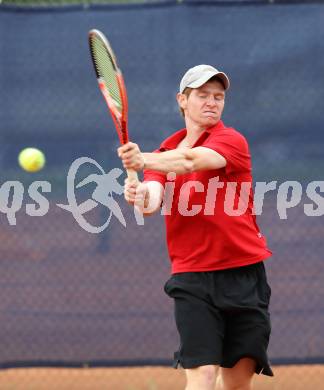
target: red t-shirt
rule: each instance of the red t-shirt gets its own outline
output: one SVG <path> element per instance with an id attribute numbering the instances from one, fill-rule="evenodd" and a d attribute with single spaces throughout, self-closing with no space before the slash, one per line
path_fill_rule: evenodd
<path id="1" fill-rule="evenodd" d="M 225 127 L 222 121 L 218 121 L 217 125 L 205 131 L 199 138 L 193 147 L 203 146 L 214 150 L 223 156 L 227 162 L 226 167 L 217 170 L 199 171 L 176 176 L 175 181 L 164 173 L 150 170 L 144 170 L 144 181 L 159 181 L 165 188 L 164 205 L 161 209 L 165 216 L 166 224 L 168 249 L 172 265 L 172 273 L 208 271 L 244 266 L 264 260 L 272 254 L 267 247 L 265 237 L 260 233 L 253 210 L 253 199 L 251 165 L 251 159 L 246 139 L 238 132 L 232 128 Z M 162 152 L 176 148 L 179 143 L 186 135 L 186 129 L 182 129 L 165 140 L 156 152 Z"/>

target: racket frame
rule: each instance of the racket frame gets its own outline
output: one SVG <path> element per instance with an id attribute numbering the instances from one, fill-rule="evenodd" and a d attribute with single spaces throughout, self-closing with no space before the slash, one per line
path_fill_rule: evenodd
<path id="1" fill-rule="evenodd" d="M 123 145 L 129 142 L 128 127 L 128 102 L 126 88 L 122 72 L 118 66 L 115 54 L 108 40 L 102 32 L 96 29 L 91 29 L 88 34 L 88 38 L 91 56 L 96 75 L 99 88 L 105 100 L 113 120 L 121 144 Z M 104 80 L 99 73 L 96 66 L 97 59 L 92 45 L 92 39 L 100 39 L 106 51 L 114 70 L 122 104 L 121 114 L 118 110 L 109 92 Z M 128 178 L 134 181 L 138 181 L 138 176 L 136 171 L 127 169 Z"/>

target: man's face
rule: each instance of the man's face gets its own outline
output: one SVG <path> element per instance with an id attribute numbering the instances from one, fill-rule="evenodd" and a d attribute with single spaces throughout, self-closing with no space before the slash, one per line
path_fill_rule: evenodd
<path id="1" fill-rule="evenodd" d="M 220 120 L 224 107 L 225 92 L 223 84 L 219 81 L 213 80 L 206 83 L 197 89 L 193 89 L 188 97 L 182 94 L 179 97 L 179 104 L 184 109 L 185 115 L 190 121 L 202 127 L 210 127 L 216 124 Z"/>

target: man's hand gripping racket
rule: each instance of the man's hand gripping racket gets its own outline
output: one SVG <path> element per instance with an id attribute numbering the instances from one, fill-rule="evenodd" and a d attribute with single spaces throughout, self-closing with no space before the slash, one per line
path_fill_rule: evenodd
<path id="1" fill-rule="evenodd" d="M 115 125 L 121 144 L 123 145 L 129 142 L 128 129 L 128 106 L 126 89 L 121 70 L 119 68 L 117 64 L 116 57 L 107 39 L 102 32 L 95 29 L 90 31 L 88 36 L 91 56 L 96 74 L 99 87 L 105 99 Z M 138 182 L 138 176 L 136 171 L 127 169 L 127 175 L 130 181 L 134 182 Z"/>

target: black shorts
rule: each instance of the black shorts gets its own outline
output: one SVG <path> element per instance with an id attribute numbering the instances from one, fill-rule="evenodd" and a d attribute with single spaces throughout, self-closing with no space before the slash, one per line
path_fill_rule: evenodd
<path id="1" fill-rule="evenodd" d="M 273 376 L 267 356 L 267 349 L 271 330 L 270 317 L 268 309 L 271 291 L 267 281 L 263 261 L 255 264 L 237 268 L 218 271 L 200 272 L 189 272 L 173 274 L 164 287 L 165 293 L 174 299 L 175 307 L 175 319 L 180 338 L 180 348 L 174 355 L 174 365 L 176 369 L 179 363 L 183 368 L 192 368 L 209 364 L 219 365 L 222 367 L 231 368 L 243 357 L 251 357 L 257 362 L 256 373 Z"/>

